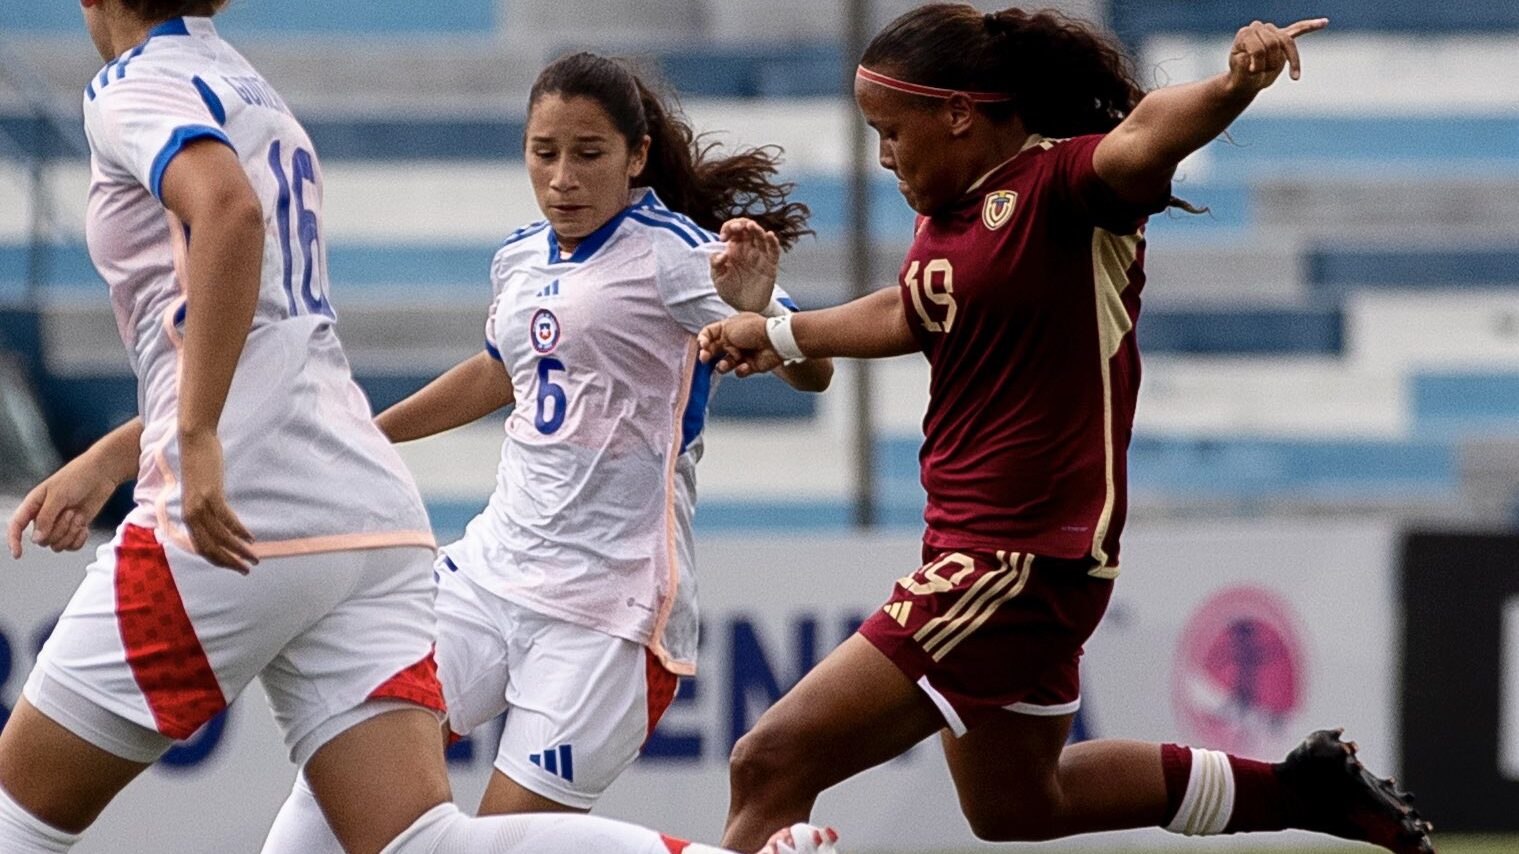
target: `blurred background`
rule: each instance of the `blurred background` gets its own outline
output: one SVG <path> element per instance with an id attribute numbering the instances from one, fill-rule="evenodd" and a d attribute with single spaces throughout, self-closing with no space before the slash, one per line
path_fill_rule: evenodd
<path id="1" fill-rule="evenodd" d="M 1519 803 L 1519 519 L 1519 3 L 1470 0 L 1071 0 L 1044 4 L 1107 26 L 1130 50 L 1146 86 L 1185 82 L 1221 71 L 1234 30 L 1251 21 L 1330 16 L 1331 29 L 1303 40 L 1304 78 L 1269 89 L 1231 131 L 1182 165 L 1175 191 L 1210 213 L 1159 215 L 1151 222 L 1141 340 L 1147 371 L 1130 458 L 1132 501 L 1123 575 L 1109 616 L 1087 649 L 1084 707 L 1075 736 L 1173 740 L 1277 758 L 1313 727 L 1347 725 L 1373 765 L 1400 773 L 1457 852 L 1518 849 Z M 516 226 L 539 218 L 521 162 L 525 95 L 542 64 L 568 49 L 590 48 L 633 58 L 677 94 L 695 126 L 726 145 L 778 144 L 817 232 L 785 259 L 782 282 L 805 308 L 842 303 L 859 287 L 893 285 L 913 219 L 868 144 L 853 145 L 852 43 L 914 4 L 905 0 L 627 0 L 235 0 L 217 24 L 279 90 L 311 132 L 324 166 L 325 235 L 339 327 L 358 378 L 378 410 L 479 350 L 493 247 Z M 829 394 L 804 397 L 766 378 L 723 382 L 713 399 L 697 522 L 706 631 L 702 675 L 687 686 L 641 762 L 611 793 L 604 812 L 715 840 L 726 808 L 725 755 L 760 712 L 886 597 L 893 579 L 916 568 L 922 506 L 916 456 L 927 393 L 927 364 L 910 356 L 862 368 L 846 363 Z M 135 384 L 82 235 L 89 171 L 79 112 L 83 84 L 100 66 L 73 2 L 0 4 L 0 506 L 136 411 Z M 110 813 L 81 851 L 254 851 L 291 778 L 256 696 L 186 745 Z M 819 807 L 856 851 L 955 851 L 973 848 L 934 744 L 829 793 Z M 499 417 L 404 449 L 444 541 L 457 536 L 491 491 L 502 436 Z M 33 554 L 0 573 L 0 702 L 12 700 L 85 561 Z M 454 752 L 460 800 L 471 807 L 495 751 L 487 732 Z M 1144 832 L 1061 844 L 1061 850 L 1235 847 Z M 1242 843 L 1320 849 L 1323 841 L 1289 836 Z"/>

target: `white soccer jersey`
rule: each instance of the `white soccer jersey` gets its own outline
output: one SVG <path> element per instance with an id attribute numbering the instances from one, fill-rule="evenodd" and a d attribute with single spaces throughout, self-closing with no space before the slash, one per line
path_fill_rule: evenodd
<path id="1" fill-rule="evenodd" d="M 86 236 L 92 257 L 109 288 L 118 325 L 139 382 L 139 408 L 145 424 L 136 507 L 129 520 L 187 547 L 180 510 L 177 428 L 179 370 L 185 307 L 185 258 L 195 235 L 160 203 L 161 183 L 168 164 L 191 141 L 214 139 L 234 149 L 264 207 L 266 225 L 263 275 L 256 313 L 219 427 L 229 504 L 255 536 L 261 556 L 433 543 L 422 501 L 400 458 L 373 424 L 369 404 L 353 380 L 334 328 L 322 231 L 321 171 L 310 140 L 277 93 L 216 31 L 208 18 L 180 18 L 154 28 L 146 41 L 110 63 L 90 82 L 84 101 L 85 126 L 93 156 Z"/>
<path id="2" fill-rule="evenodd" d="M 630 206 L 564 256 L 548 223 L 531 224 L 514 233 L 496 255 L 492 268 L 494 298 L 486 328 L 487 347 L 510 374 L 517 405 L 508 420 L 496 491 L 460 542 L 444 547 L 445 555 L 483 587 L 531 609 L 647 645 L 673 673 L 694 673 L 697 637 L 692 519 L 695 505 L 695 474 L 707 404 L 717 377 L 696 358 L 696 332 L 735 311 L 715 292 L 709 258 L 723 246 L 716 236 L 666 208 L 651 190 L 637 189 Z"/>

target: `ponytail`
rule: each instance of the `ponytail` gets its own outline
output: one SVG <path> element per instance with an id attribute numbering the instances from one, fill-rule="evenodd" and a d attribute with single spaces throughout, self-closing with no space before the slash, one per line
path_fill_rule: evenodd
<path id="1" fill-rule="evenodd" d="M 651 142 L 645 167 L 636 181 L 653 189 L 670 209 L 685 214 L 705 229 L 716 231 L 729 219 L 746 216 L 776 234 L 783 248 L 791 248 L 803 235 L 813 233 L 806 227 L 810 211 L 804 204 L 786 201 L 795 184 L 775 181 L 782 149 L 772 146 L 739 150 L 725 157 L 718 155 L 718 144 L 703 144 L 684 117 L 640 77 L 620 62 L 589 53 L 579 53 L 560 58 L 543 70 L 530 92 L 529 111 L 545 94 L 589 98 L 600 104 L 632 148 L 647 135 Z"/>

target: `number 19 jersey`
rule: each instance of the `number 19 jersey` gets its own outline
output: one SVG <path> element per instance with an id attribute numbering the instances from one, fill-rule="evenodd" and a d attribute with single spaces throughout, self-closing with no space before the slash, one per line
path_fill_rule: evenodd
<path id="1" fill-rule="evenodd" d="M 1034 136 L 1020 154 L 988 173 L 947 209 L 921 220 L 900 277 L 907 319 L 931 365 L 931 391 L 920 465 L 927 495 L 925 544 L 940 550 L 1001 550 L 1096 562 L 1095 575 L 1115 575 L 1127 500 L 1126 458 L 1140 379 L 1139 353 L 1134 335 L 1143 284 L 1143 228 L 1147 215 L 1164 208 L 1169 192 L 1144 205 L 1121 200 L 1094 171 L 1093 157 L 1100 135 L 1054 142 Z"/>
<path id="2" fill-rule="evenodd" d="M 187 319 L 186 262 L 196 236 L 161 203 L 164 174 L 188 144 L 206 141 L 232 148 L 262 204 L 266 230 L 257 308 L 220 422 L 228 502 L 255 536 L 260 556 L 433 543 L 420 497 L 398 454 L 373 425 L 369 404 L 355 384 L 334 328 L 335 315 L 328 298 L 326 254 L 322 236 L 321 170 L 310 140 L 278 94 L 216 31 L 209 18 L 175 18 L 153 29 L 146 40 L 110 63 L 91 80 L 84 97 L 85 128 L 93 156 L 86 230 L 91 256 L 109 288 L 117 324 L 138 380 L 139 410 L 145 423 L 135 508 L 128 520 L 188 548 L 180 508 L 177 420 L 184 325 Z"/>

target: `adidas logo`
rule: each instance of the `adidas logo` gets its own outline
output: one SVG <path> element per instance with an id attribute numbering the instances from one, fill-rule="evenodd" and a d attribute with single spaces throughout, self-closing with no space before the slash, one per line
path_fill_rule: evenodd
<path id="1" fill-rule="evenodd" d="M 560 281 L 556 279 L 537 293 L 536 297 L 558 296 L 560 292 Z"/>
<path id="2" fill-rule="evenodd" d="M 572 745 L 566 744 L 558 747 L 549 749 L 540 754 L 536 753 L 529 756 L 529 761 L 534 765 L 569 782 L 574 782 L 574 769 Z"/>
<path id="3" fill-rule="evenodd" d="M 883 608 L 884 612 L 902 626 L 906 627 L 913 604 L 911 601 L 898 601 L 900 602 L 889 603 Z"/>

